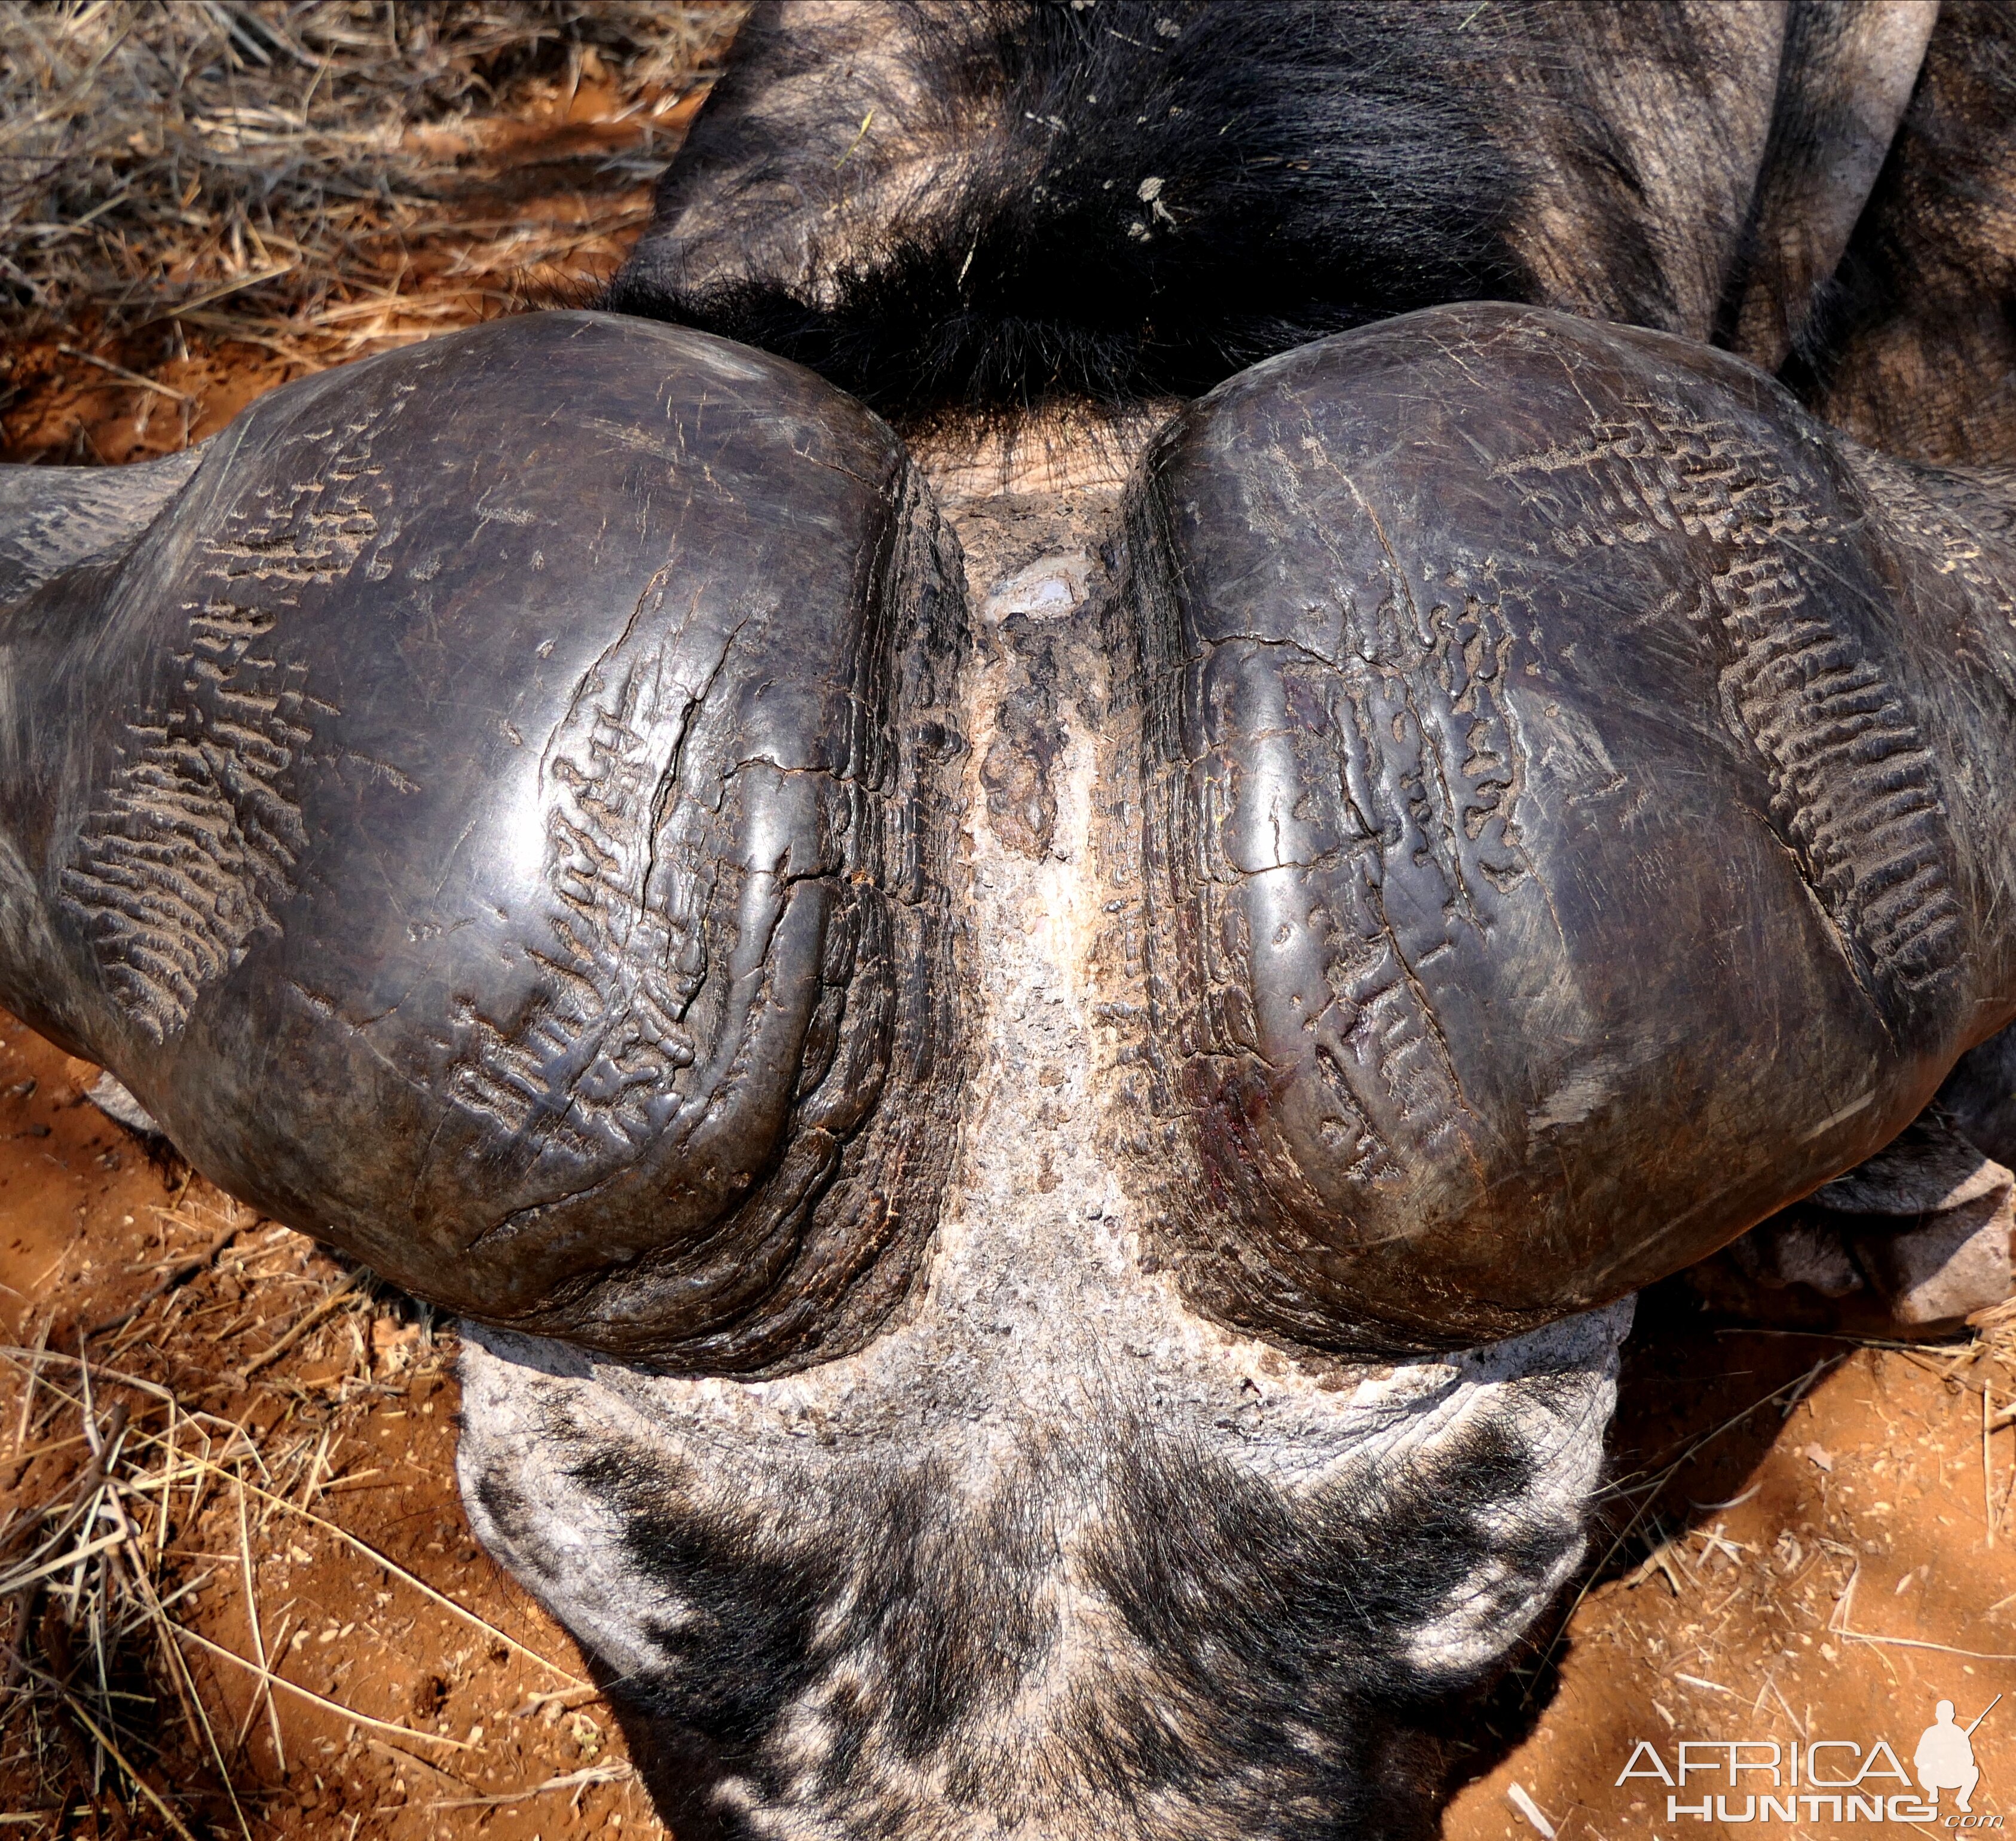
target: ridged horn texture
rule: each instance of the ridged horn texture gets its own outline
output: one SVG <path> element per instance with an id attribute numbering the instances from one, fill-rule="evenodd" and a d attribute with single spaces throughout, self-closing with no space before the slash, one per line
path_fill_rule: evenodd
<path id="1" fill-rule="evenodd" d="M 1144 655 L 1150 960 L 1166 1092 L 1204 1177 L 1170 1209 L 1171 1256 L 1193 1299 L 1229 1320 L 1326 1348 L 1448 1347 L 1511 1334 L 1622 1295 L 1690 1263 L 1885 1144 L 1925 1104 L 1957 1056 L 2007 1021 L 2016 1000 L 2007 789 L 2016 782 L 2016 561 L 2007 501 L 1978 480 L 1881 461 L 1827 429 L 1748 366 L 1701 346 L 1530 308 L 1432 310 L 1311 345 L 1249 370 L 1181 414 L 1147 456 L 1129 509 L 1133 594 Z"/>
<path id="2" fill-rule="evenodd" d="M 141 469 L 113 505 L 99 475 L 77 475 L 70 517 L 13 478 L 0 495 L 41 539 L 0 541 L 0 1000 L 62 1042 L 112 1068 L 196 1165 L 255 1206 L 347 1249 L 412 1291 L 483 1319 L 693 1369 L 761 1372 L 859 1342 L 902 1296 L 934 1220 L 960 1085 L 947 909 L 946 689 L 964 633 L 956 553 L 895 437 L 870 413 L 796 366 L 704 335 L 603 315 L 558 312 L 480 328 L 289 386 L 262 399 L 177 477 Z"/>

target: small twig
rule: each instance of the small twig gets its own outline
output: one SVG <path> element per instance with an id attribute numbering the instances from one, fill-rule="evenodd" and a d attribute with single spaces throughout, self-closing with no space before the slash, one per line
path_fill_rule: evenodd
<path id="1" fill-rule="evenodd" d="M 301 351 L 297 346 L 251 328 L 250 322 L 226 315 L 197 309 L 181 311 L 176 316 L 178 324 L 184 319 L 192 325 L 219 333 L 224 339 L 268 350 L 287 362 L 317 372 L 328 367 L 322 361 Z"/>
<path id="2" fill-rule="evenodd" d="M 171 1639 L 178 1627 L 167 1616 L 165 1605 L 144 1569 L 135 1565 L 133 1571 L 159 1645 L 186 1713 L 193 1707 L 245 1841 L 251 1841 L 250 1829 L 208 1713 L 204 1707 L 184 1655 Z M 202 1576 L 206 1583 L 210 1575 Z"/>
<path id="3" fill-rule="evenodd" d="M 53 1310 L 45 1318 L 38 1331 L 23 1388 L 21 1412 L 15 1441 L 17 1456 L 25 1446 L 29 1431 L 32 1404 L 39 1378 L 41 1357 L 46 1346 L 49 1333 L 54 1320 Z"/>
<path id="4" fill-rule="evenodd" d="M 258 1691 L 250 1699 L 233 1744 L 233 1755 L 244 1753 L 250 1732 L 263 1706 L 278 1724 L 270 1687 L 262 1683 Z M 261 1655 L 283 1657 L 287 1654 L 286 1633 L 294 1618 L 291 1606 L 283 1612 L 269 1650 L 261 1649 Z"/>
<path id="5" fill-rule="evenodd" d="M 1762 1490 L 1763 1485 L 1761 1479 L 1736 1496 L 1723 1501 L 1705 1503 L 1689 1499 L 1694 1508 L 1705 1511 L 1712 1511 L 1734 1508 L 1748 1501 Z"/>
<path id="6" fill-rule="evenodd" d="M 284 1777 L 286 1767 L 279 1716 L 270 1691 L 273 1677 L 270 1670 L 258 1610 L 246 1507 L 246 1486 L 241 1474 L 238 1482 L 237 1501 L 246 1616 L 253 1641 L 254 1652 L 260 1670 L 278 1768 Z M 243 1745 L 244 1735 L 241 1733 L 239 1743 Z"/>
<path id="7" fill-rule="evenodd" d="M 1671 1550 L 1673 1544 L 1669 1538 L 1661 1538 L 1635 1569 L 1620 1582 L 1625 1590 L 1633 1590 L 1657 1571 L 1664 1576 L 1676 1600 L 1683 1596 L 1683 1589 L 1671 1561 Z"/>
<path id="8" fill-rule="evenodd" d="M 243 1387 L 252 1374 L 290 1349 L 364 1283 L 369 1276 L 363 1268 L 355 1268 L 268 1349 L 254 1356 L 232 1375 L 239 1387 Z"/>
<path id="9" fill-rule="evenodd" d="M 1882 1338 L 1815 1330 L 1772 1328 L 1754 1324 L 1719 1328 L 1712 1333 L 1719 1338 L 1734 1337 L 1815 1340 L 1847 1344 L 1856 1348 L 1921 1354 L 1942 1355 L 1949 1353 L 1951 1344 L 1932 1342 L 1908 1342 L 1892 1338 Z M 1971 1344 L 1956 1360 L 1956 1367 L 1975 1358 L 1978 1350 Z"/>
<path id="10" fill-rule="evenodd" d="M 1823 1356 L 1801 1378 L 1784 1404 L 1781 1411 L 1781 1420 L 1788 1420 L 1811 1387 L 1824 1371 L 1830 1358 Z"/>
<path id="11" fill-rule="evenodd" d="M 2002 1662 L 2016 1662 L 2016 1652 L 1982 1652 L 1926 1641 L 1875 1634 L 1842 1627 L 1834 1632 L 1848 1640 L 1876 1645 L 1902 1646 L 1933 1651 L 1972 1659 L 1983 1659 Z"/>
<path id="12" fill-rule="evenodd" d="M 178 1404 L 175 1395 L 161 1384 L 125 1371 L 113 1370 L 100 1364 L 95 1369 L 100 1381 L 135 1389 L 170 1405 Z M 0 1359 L 19 1367 L 21 1357 L 38 1354 L 38 1351 L 13 1346 L 0 1346 Z M 39 1352 L 43 1359 L 83 1368 L 84 1360 L 59 1350 L 44 1349 Z M 43 1383 L 70 1404 L 78 1404 L 78 1396 L 65 1393 L 52 1382 Z M 221 1414 L 203 1414 L 221 1424 L 233 1426 L 243 1438 L 243 1428 Z"/>
<path id="13" fill-rule="evenodd" d="M 225 1228 L 197 1252 L 177 1263 L 153 1286 L 149 1288 L 126 1312 L 92 1327 L 85 1332 L 86 1340 L 95 1339 L 126 1327 L 157 1298 L 182 1285 L 209 1266 L 243 1228 L 253 1224 L 255 1218 L 247 1217 Z"/>
<path id="14" fill-rule="evenodd" d="M 177 1636 L 193 1642 L 210 1653 L 237 1666 L 347 1721 L 410 1739 L 417 1739 L 458 1750 L 473 1749 L 468 1743 L 369 1717 L 263 1668 L 239 1654 L 171 1619 L 167 1627 Z"/>
<path id="15" fill-rule="evenodd" d="M 1547 1841 L 1557 1841 L 1557 1831 L 1555 1826 L 1545 1815 L 1530 1794 L 1516 1781 L 1509 1785 L 1507 1792 L 1507 1800 L 1524 1818 Z"/>
<path id="16" fill-rule="evenodd" d="M 430 1586 L 346 1529 L 254 1483 L 244 1486 L 254 1495 L 335 1536 L 375 1565 L 517 1652 L 576 1686 L 587 1686 L 577 1674 L 513 1637 L 466 1606 Z M 139 1388 L 171 1404 L 175 1398 L 167 1389 L 136 1377 L 101 1369 L 100 1378 Z M 218 1414 L 201 1415 L 233 1429 L 241 1439 L 246 1438 L 243 1428 Z M 13 1360 L 29 1351 L 0 1347 L 0 1360 Z M 196 1460 L 196 1468 L 205 1475 L 220 1468 L 213 1460 Z M 140 1433 L 135 1436 L 143 1443 L 163 1446 L 166 1441 L 155 1435 Z M 50 1359 L 74 1363 L 77 1358 L 50 1351 Z M 193 1522 L 197 1511 L 193 1503 L 188 1514 Z"/>
<path id="17" fill-rule="evenodd" d="M 437 1801 L 425 1806 L 430 1811 L 461 1808 L 499 1807 L 527 1800 L 547 1792 L 567 1789 L 578 1789 L 594 1785 L 628 1781 L 635 1776 L 634 1767 L 626 1764 L 612 1764 L 588 1767 L 518 1790 L 464 1799 Z M 1545 1833 L 1551 1837 L 1555 1831 L 1542 1825 Z"/>
<path id="18" fill-rule="evenodd" d="M 437 1778 L 454 1789 L 468 1791 L 474 1786 L 405 1748 L 394 1746 L 377 1738 L 367 1737 L 363 1741 L 367 1748 L 392 1760 L 398 1769 L 410 1765 Z"/>
<path id="19" fill-rule="evenodd" d="M 1767 1679 L 1767 1685 L 1776 1697 L 1793 1728 L 1804 1741 L 1809 1735 L 1806 1727 L 1793 1712 L 1790 1705 L 1777 1684 L 1775 1677 Z"/>
<path id="20" fill-rule="evenodd" d="M 32 1581 L 23 1585 L 11 1595 L 9 1603 L 13 1614 L 15 1634 L 10 1646 L 4 1673 L 0 1673 L 0 1687 L 12 1691 L 30 1668 L 27 1658 L 28 1632 L 39 1591 L 38 1583 Z"/>
<path id="21" fill-rule="evenodd" d="M 70 1550 L 10 1576 L 0 1587 L 0 1595 L 12 1597 L 26 1593 L 33 1586 L 84 1561 L 127 1544 L 129 1536 L 124 1529 L 117 1531 Z"/>
<path id="22" fill-rule="evenodd" d="M 1993 1407 L 1991 1392 L 1985 1384 L 1981 1394 L 1981 1457 L 1986 1547 L 1991 1550 L 1995 1547 L 1996 1523 L 1991 1443 Z"/>
<path id="23" fill-rule="evenodd" d="M 278 279 L 300 266 L 291 261 L 249 274 L 206 290 L 175 306 L 167 308 L 142 325 L 153 323 L 161 319 L 174 319 L 249 287 Z"/>
<path id="24" fill-rule="evenodd" d="M 524 1718 L 531 1717 L 549 1704 L 557 1703 L 562 1709 L 568 1710 L 603 1698 L 602 1690 L 591 1684 L 531 1695 L 513 1711 L 513 1717 Z"/>
<path id="25" fill-rule="evenodd" d="M 108 1436 L 100 1436 L 93 1423 L 87 1418 L 85 1438 L 92 1446 L 92 1457 L 70 1486 L 70 1506 L 56 1529 L 34 1551 L 30 1564 L 50 1551 L 69 1531 L 81 1515 L 88 1515 L 128 1426 L 128 1412 L 124 1402 L 116 1402 L 107 1414 Z M 18 1546 L 25 1540 L 29 1522 L 9 1545 Z"/>
<path id="26" fill-rule="evenodd" d="M 306 1480 L 301 1490 L 299 1506 L 304 1508 L 313 1501 L 322 1486 L 319 1479 L 334 1436 L 333 1428 L 325 1427 L 315 1454 L 308 1469 Z"/>
<path id="27" fill-rule="evenodd" d="M 263 1497 L 283 1510 L 329 1533 L 386 1572 L 523 1655 L 578 1687 L 592 1687 L 568 1670 L 512 1637 L 473 1611 L 432 1587 L 347 1529 L 287 1500 L 248 1484 L 253 1493 Z"/>
<path id="28" fill-rule="evenodd" d="M 1838 1597 L 1835 1608 L 1828 1621 L 1827 1630 L 1846 1640 L 1877 1645 L 1908 1647 L 1955 1655 L 1973 1659 L 2016 1661 L 2016 1655 L 1975 1652 L 1928 1641 L 1879 1635 L 1854 1630 L 1849 1621 L 1862 1564 L 1858 1556 Z"/>
<path id="29" fill-rule="evenodd" d="M 85 362 L 110 373 L 124 382 L 156 393 L 179 403 L 192 401 L 188 394 L 67 344 L 58 344 L 57 351 L 63 355 Z"/>

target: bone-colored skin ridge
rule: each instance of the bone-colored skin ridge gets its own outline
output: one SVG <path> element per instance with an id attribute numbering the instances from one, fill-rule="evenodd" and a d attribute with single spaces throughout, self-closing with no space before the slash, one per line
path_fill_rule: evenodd
<path id="1" fill-rule="evenodd" d="M 694 1791 L 761 1836 L 1257 1836 L 1323 1832 L 1351 1810 L 1388 1832 L 1419 1826 L 1422 1737 L 1406 1705 L 1474 1681 L 1517 1638 L 1582 1552 L 1582 1509 L 1597 1475 L 1629 1301 L 1476 1352 L 1379 1364 L 1301 1354 L 1230 1332 L 1190 1309 L 1154 1256 L 1137 1159 L 1144 1122 L 1128 1075 L 1139 1054 L 1139 719 L 1103 634 L 1111 582 L 1101 550 L 1139 427 L 1075 432 L 1091 463 L 1057 469 L 1039 431 L 1010 454 L 945 448 L 923 456 L 964 552 L 975 647 L 964 677 L 963 976 L 976 1050 L 943 1216 L 906 1311 L 859 1353 L 771 1380 L 674 1377 L 509 1334 L 473 1329 L 463 1355 L 463 1492 L 480 1537 L 632 1690 L 726 1747 L 718 1782 Z"/>

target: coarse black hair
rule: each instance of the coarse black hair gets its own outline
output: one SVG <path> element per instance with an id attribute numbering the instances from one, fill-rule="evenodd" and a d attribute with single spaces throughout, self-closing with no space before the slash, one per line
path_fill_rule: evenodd
<path id="1" fill-rule="evenodd" d="M 1449 300 L 1531 294 L 1504 234 L 1522 190 L 1518 173 L 1484 121 L 1496 37 L 1478 28 L 1477 0 L 999 0 L 961 7 L 897 0 L 880 11 L 888 56 L 809 71 L 789 8 L 758 12 L 686 149 L 661 186 L 658 218 L 603 300 L 607 308 L 689 323 L 804 362 L 876 406 L 1017 407 L 1061 392 L 1113 401 L 1200 391 L 1258 359 L 1367 319 Z M 902 116 L 909 158 L 876 162 L 835 137 L 883 107 Z M 724 260 L 787 212 L 794 218 L 792 261 Z M 812 99 L 794 118 L 766 99 L 796 77 Z M 695 235 L 679 218 L 688 199 L 704 199 L 708 226 Z M 826 75 L 840 93 L 820 106 Z"/>

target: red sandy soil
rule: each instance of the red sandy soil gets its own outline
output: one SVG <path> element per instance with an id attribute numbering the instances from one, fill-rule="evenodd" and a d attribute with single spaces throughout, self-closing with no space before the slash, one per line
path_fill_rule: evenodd
<path id="1" fill-rule="evenodd" d="M 49 1385 L 75 1389 L 75 1367 L 45 1356 L 23 1442 L 22 1395 L 34 1349 L 74 1353 L 81 1330 L 119 1317 L 156 1282 L 163 1262 L 201 1248 L 237 1212 L 248 1223 L 210 1266 L 149 1304 L 132 1324 L 89 1341 L 99 1402 L 128 1401 L 136 1429 L 161 1432 L 166 1407 L 111 1378 L 131 1374 L 164 1385 L 182 1404 L 243 1425 L 268 1467 L 265 1486 L 286 1505 L 248 1493 L 245 1519 L 261 1638 L 279 1677 L 365 1718 L 361 1721 L 282 1690 L 268 1717 L 250 1670 L 189 1641 L 184 1652 L 227 1763 L 218 1772 L 171 1695 L 166 1671 L 144 1641 L 114 1685 L 160 1696 L 132 1722 L 165 1756 L 138 1767 L 155 1789 L 194 1792 L 178 1809 L 197 1836 L 520 1838 L 663 1832 L 628 1768 L 621 1737 L 571 1643 L 476 1546 L 454 1485 L 455 1339 L 401 1297 L 349 1292 L 285 1354 L 246 1379 L 234 1375 L 328 1297 L 348 1272 L 302 1235 L 256 1220 L 102 1115 L 82 1093 L 95 1072 L 0 1015 L 0 1316 L 13 1349 L 0 1358 L 0 1513 L 45 1502 L 86 1459 L 76 1417 Z M 0 1727 L 0 1811 L 47 1811 L 23 1836 L 146 1836 L 169 1832 L 156 1811 L 116 1792 L 79 1796 L 71 1760 L 88 1765 L 88 1740 L 43 1704 Z M 168 1614 L 218 1649 L 251 1657 L 237 1490 L 224 1480 L 192 1519 L 179 1496 L 159 1580 L 162 1595 L 207 1574 Z M 34 1649 L 47 1661 L 66 1647 L 59 1594 L 52 1589 L 34 1622 Z"/>
<path id="2" fill-rule="evenodd" d="M 1521 1735 L 1517 1716 L 1528 1683 L 1512 1683 L 1495 1724 L 1518 1742 L 1456 1797 L 1445 1825 L 1452 1841 L 1535 1840 L 1536 1830 L 1507 1800 L 1516 1783 L 1565 1841 L 1756 1833 L 1755 1825 L 1668 1817 L 1665 1785 L 1647 1776 L 1618 1784 L 1640 1739 L 1651 1740 L 1672 1772 L 1679 1742 L 1851 1741 L 1862 1749 L 1823 1756 L 1827 1775 L 1852 1774 L 1882 1738 L 1907 1768 L 1938 1699 L 1952 1699 L 1963 1724 L 2009 1691 L 1973 1738 L 1982 1776 L 1975 1812 L 2016 1807 L 2016 1522 L 2007 1511 L 2015 1455 L 2010 1428 L 1983 1434 L 2016 1391 L 2007 1343 L 1998 1338 L 1926 1353 L 1719 1325 L 1677 1284 L 1647 1295 L 1626 1359 L 1620 1413 L 1611 1443 L 1619 1485 L 1651 1484 L 1678 1462 L 1656 1493 L 1612 1501 L 1612 1525 L 1644 1506 L 1647 1531 L 1603 1566 L 1568 1623 L 1556 1680 L 1541 1670 L 1526 1706 L 1544 1704 L 1536 1724 Z M 1812 1835 L 1939 1831 L 1956 1811 L 1949 1791 L 1934 1824 L 1835 1822 L 1826 1809 L 1765 1825 Z M 1723 1753 L 1718 1775 L 1694 1774 L 1682 1804 L 1732 1790 Z M 1741 1792 L 1770 1791 L 1769 1774 L 1744 1774 Z M 1872 1776 L 1863 1791 L 1914 1789 Z"/>
<path id="3" fill-rule="evenodd" d="M 12 340 L 0 355 L 0 460 L 113 464 L 160 457 L 218 432 L 265 390 L 320 369 L 524 306 L 583 302 L 613 273 L 650 211 L 648 182 L 607 168 L 610 157 L 675 146 L 705 95 L 699 87 L 644 111 L 618 112 L 610 82 L 590 76 L 570 85 L 542 84 L 522 113 L 409 131 L 408 140 L 463 176 L 434 220 L 410 229 L 392 286 L 355 287 L 352 298 L 324 306 L 306 323 L 261 317 L 229 291 L 139 326 L 95 336 L 91 329 Z M 256 280 L 259 265 L 247 256 L 247 274 Z"/>

